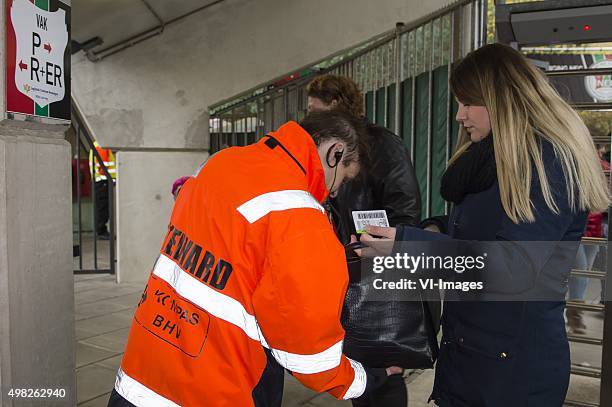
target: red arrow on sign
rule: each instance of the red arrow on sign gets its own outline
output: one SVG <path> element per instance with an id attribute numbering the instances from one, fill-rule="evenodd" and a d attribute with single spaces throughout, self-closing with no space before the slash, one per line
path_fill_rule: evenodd
<path id="1" fill-rule="evenodd" d="M 19 65 L 20 70 L 22 71 L 28 68 L 28 65 L 22 62 L 24 61 L 20 60 Z"/>
<path id="2" fill-rule="evenodd" d="M 48 51 L 48 53 L 50 53 L 52 49 L 51 44 L 49 43 L 45 43 L 44 45 L 44 49 Z"/>

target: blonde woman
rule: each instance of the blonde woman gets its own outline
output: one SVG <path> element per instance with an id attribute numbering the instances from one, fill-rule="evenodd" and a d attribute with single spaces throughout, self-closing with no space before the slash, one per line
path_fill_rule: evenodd
<path id="1" fill-rule="evenodd" d="M 531 267 L 534 274 L 547 273 L 552 280 L 558 279 L 557 290 L 564 291 L 575 251 L 556 252 L 552 244 L 535 249 L 533 241 L 546 242 L 578 241 L 583 234 L 587 212 L 604 210 L 610 201 L 594 145 L 584 124 L 570 106 L 561 99 L 542 74 L 518 52 L 504 45 L 492 44 L 481 48 L 467 55 L 453 70 L 450 84 L 459 106 L 456 118 L 461 125 L 457 151 L 451 158 L 441 184 L 442 197 L 454 204 L 449 223 L 449 236 L 496 253 L 487 272 L 496 274 L 495 278 L 520 286 L 521 282 L 513 272 Z M 514 301 L 511 294 L 506 302 L 446 302 L 444 308 L 442 340 L 432 398 L 440 407 L 562 407 L 569 381 L 570 357 L 563 316 L 565 304 L 560 296 L 558 301 Z M 410 227 L 370 228 L 361 241 L 378 240 L 371 235 L 405 241 L 439 240 L 442 235 Z M 512 255 L 494 249 L 501 240 L 518 248 Z"/>

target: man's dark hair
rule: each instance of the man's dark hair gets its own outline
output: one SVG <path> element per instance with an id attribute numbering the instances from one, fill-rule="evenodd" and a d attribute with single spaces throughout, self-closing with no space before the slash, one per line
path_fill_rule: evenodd
<path id="1" fill-rule="evenodd" d="M 362 117 L 364 113 L 363 95 L 356 83 L 349 77 L 328 74 L 324 74 L 313 79 L 306 87 L 308 97 L 313 97 L 319 99 L 327 104 L 331 104 L 333 100 L 337 100 L 337 108 L 348 112 L 357 117 Z"/>
<path id="2" fill-rule="evenodd" d="M 342 164 L 347 165 L 353 161 L 359 161 L 365 163 L 368 151 L 366 140 L 367 134 L 364 122 L 349 113 L 339 110 L 332 110 L 330 111 L 318 111 L 309 113 L 299 124 L 304 130 L 310 134 L 317 146 L 327 140 L 334 138 L 345 143 L 346 147 L 343 157 Z"/>

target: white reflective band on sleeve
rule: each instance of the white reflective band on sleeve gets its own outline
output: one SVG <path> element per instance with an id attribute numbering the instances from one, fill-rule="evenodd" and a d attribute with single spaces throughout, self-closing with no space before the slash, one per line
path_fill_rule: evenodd
<path id="1" fill-rule="evenodd" d="M 116 375 L 115 389 L 121 396 L 131 403 L 138 407 L 180 407 L 179 405 L 156 393 L 129 376 L 120 368 Z"/>
<path id="2" fill-rule="evenodd" d="M 160 255 L 154 267 L 154 274 L 164 280 L 173 287 L 178 294 L 205 310 L 212 315 L 235 325 L 240 328 L 251 338 L 257 341 L 261 341 L 260 332 L 255 317 L 247 312 L 240 302 L 215 290 L 200 282 L 184 271 L 172 260 L 164 255 Z"/>
<path id="3" fill-rule="evenodd" d="M 306 191 L 298 190 L 286 190 L 266 193 L 256 197 L 241 205 L 237 210 L 246 218 L 249 223 L 253 223 L 265 216 L 273 211 L 280 211 L 301 208 L 313 208 L 325 213 L 324 209 L 311 194 Z"/>
<path id="4" fill-rule="evenodd" d="M 293 372 L 304 374 L 313 374 L 329 370 L 339 366 L 341 360 L 343 340 L 321 352 L 316 354 L 307 355 L 295 354 L 282 351 L 271 348 L 271 352 L 277 361 L 285 368 Z"/>
<path id="5" fill-rule="evenodd" d="M 349 358 L 349 361 L 354 371 L 354 380 L 345 394 L 343 399 L 349 399 L 356 398 L 360 396 L 364 393 L 366 387 L 367 379 L 366 373 L 363 367 L 360 363 Z"/>

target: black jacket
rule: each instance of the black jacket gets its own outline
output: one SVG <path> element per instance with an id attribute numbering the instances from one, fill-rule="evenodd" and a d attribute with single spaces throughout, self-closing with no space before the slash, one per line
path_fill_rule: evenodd
<path id="1" fill-rule="evenodd" d="M 386 210 L 391 227 L 399 224 L 418 225 L 420 221 L 421 211 L 421 200 L 419 188 L 411 161 L 409 152 L 400 138 L 385 128 L 367 122 L 368 144 L 370 148 L 369 161 L 356 179 L 344 185 L 340 188 L 336 197 L 330 199 L 330 203 L 337 235 L 342 243 L 346 244 L 350 242 L 350 235 L 356 233 L 351 211 L 362 210 Z"/>
<path id="2" fill-rule="evenodd" d="M 344 344 L 345 354 L 369 367 L 399 366 L 407 368 L 426 368 L 437 355 L 436 332 L 439 326 L 439 303 L 433 303 L 426 310 L 419 302 L 399 301 L 393 295 L 386 301 L 368 301 L 373 294 L 370 278 L 363 278 L 361 270 L 372 269 L 368 259 L 355 260 L 354 254 L 347 250 L 349 284 L 342 314 L 342 322 L 346 332 Z M 352 215 L 354 210 L 385 210 L 391 226 L 403 225 L 418 225 L 420 221 L 421 203 L 420 192 L 408 150 L 400 138 L 385 128 L 366 123 L 368 133 L 369 159 L 364 165 L 358 178 L 340 188 L 338 195 L 330 201 L 336 232 L 341 242 L 346 245 L 350 240 L 350 235 L 356 233 Z M 431 329 L 427 319 L 431 317 Z"/>

